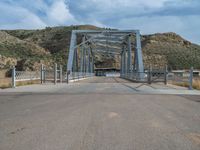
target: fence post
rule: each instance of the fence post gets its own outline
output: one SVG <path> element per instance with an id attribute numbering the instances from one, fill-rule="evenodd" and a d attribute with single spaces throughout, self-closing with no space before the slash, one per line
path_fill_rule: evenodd
<path id="1" fill-rule="evenodd" d="M 57 64 L 55 62 L 54 67 L 54 84 L 57 84 Z"/>
<path id="2" fill-rule="evenodd" d="M 193 90 L 193 67 L 191 67 L 190 71 L 189 84 L 189 90 Z"/>
<path id="3" fill-rule="evenodd" d="M 168 66 L 166 64 L 165 68 L 164 77 L 164 81 L 165 85 L 167 85 L 168 75 Z"/>
<path id="4" fill-rule="evenodd" d="M 67 71 L 67 85 L 69 82 L 69 77 L 70 71 Z"/>
<path id="5" fill-rule="evenodd" d="M 151 84 L 152 76 L 152 67 L 150 65 L 148 73 L 148 84 Z"/>
<path id="6" fill-rule="evenodd" d="M 45 83 L 44 82 L 44 66 L 45 65 L 41 64 L 41 84 Z"/>
<path id="7" fill-rule="evenodd" d="M 15 66 L 13 66 L 12 71 L 12 88 L 15 88 L 16 86 L 16 70 Z"/>
<path id="8" fill-rule="evenodd" d="M 62 83 L 62 65 L 60 65 L 60 83 Z"/>
<path id="9" fill-rule="evenodd" d="M 43 70 L 45 71 L 43 71 L 44 81 L 42 82 L 46 83 L 46 72 L 47 70 L 45 66 L 44 66 Z"/>

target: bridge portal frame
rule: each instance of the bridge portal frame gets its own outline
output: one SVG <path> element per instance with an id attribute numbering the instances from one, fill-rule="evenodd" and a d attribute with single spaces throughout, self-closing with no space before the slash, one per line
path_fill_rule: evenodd
<path id="1" fill-rule="evenodd" d="M 87 39 L 86 40 L 86 35 L 104 35 L 109 34 L 114 36 L 117 35 L 122 35 L 126 37 L 126 40 L 121 43 L 121 48 L 120 46 L 121 52 L 119 53 L 121 56 L 121 72 L 120 72 L 122 77 L 125 75 L 130 75 L 132 71 L 133 72 L 140 73 L 140 75 L 139 75 L 142 80 L 143 77 L 144 67 L 142 55 L 141 41 L 140 32 L 139 30 L 73 30 L 71 36 L 70 46 L 68 60 L 67 66 L 67 70 L 68 74 L 70 74 L 75 71 L 76 71 L 78 67 L 78 63 L 77 48 L 81 47 L 81 58 L 80 65 L 81 71 L 86 72 L 92 73 L 94 70 L 94 56 L 92 53 L 92 48 L 89 46 L 87 46 L 87 50 L 85 50 L 87 44 L 92 42 L 93 39 L 99 40 L 95 38 L 97 37 L 91 37 Z M 135 47 L 134 56 L 134 64 L 132 64 L 132 51 L 131 36 L 134 34 L 136 38 L 135 44 L 136 43 Z M 77 44 L 77 37 L 79 34 L 84 35 L 80 44 Z M 105 50 L 101 50 L 104 51 L 105 53 Z M 115 47 L 112 48 L 115 49 Z"/>

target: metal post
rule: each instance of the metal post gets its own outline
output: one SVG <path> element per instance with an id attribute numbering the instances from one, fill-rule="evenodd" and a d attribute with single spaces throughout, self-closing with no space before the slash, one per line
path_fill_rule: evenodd
<path id="1" fill-rule="evenodd" d="M 45 65 L 41 64 L 41 84 L 45 83 L 44 82 L 44 66 Z"/>
<path id="2" fill-rule="evenodd" d="M 91 73 L 94 73 L 94 59 L 92 55 L 91 62 Z"/>
<path id="3" fill-rule="evenodd" d="M 62 65 L 60 65 L 60 83 L 62 83 Z"/>
<path id="4" fill-rule="evenodd" d="M 54 67 L 54 84 L 58 83 L 57 82 L 57 64 L 55 62 Z"/>
<path id="5" fill-rule="evenodd" d="M 83 63 L 84 59 L 83 52 L 83 47 L 81 47 L 81 54 L 80 58 L 81 56 L 80 67 L 80 71 L 82 74 L 83 70 Z"/>
<path id="6" fill-rule="evenodd" d="M 124 47 L 124 67 L 123 65 L 124 69 L 124 74 L 126 78 L 127 72 L 127 60 L 126 62 L 127 56 L 126 49 Z"/>
<path id="7" fill-rule="evenodd" d="M 85 67 L 84 65 L 85 61 L 85 45 L 82 45 L 81 48 L 81 61 L 80 64 L 81 62 L 80 66 L 81 64 L 80 68 L 81 76 L 83 79 Z M 82 37 L 82 42 L 85 42 L 85 36 Z"/>
<path id="8" fill-rule="evenodd" d="M 134 59 L 133 72 L 137 72 L 137 53 L 135 49 L 134 54 Z"/>
<path id="9" fill-rule="evenodd" d="M 87 69 L 88 74 L 90 71 L 90 46 L 88 49 L 88 56 Z"/>
<path id="10" fill-rule="evenodd" d="M 151 84 L 152 82 L 152 66 L 150 66 L 148 72 L 148 84 Z"/>
<path id="11" fill-rule="evenodd" d="M 84 46 L 84 48 L 83 52 L 84 50 L 83 55 L 84 53 L 83 60 L 83 68 L 84 76 L 85 78 L 86 70 L 86 50 Z"/>
<path id="12" fill-rule="evenodd" d="M 164 81 L 165 85 L 167 85 L 168 75 L 168 66 L 166 64 L 164 72 Z"/>
<path id="13" fill-rule="evenodd" d="M 44 73 L 43 71 L 44 77 L 44 82 L 43 80 L 44 84 L 46 81 L 46 68 L 44 66 L 43 70 L 44 68 Z"/>
<path id="14" fill-rule="evenodd" d="M 131 35 L 129 35 L 128 38 L 128 53 L 127 66 L 127 72 L 130 73 L 131 73 L 132 69 L 132 53 L 131 40 Z"/>
<path id="15" fill-rule="evenodd" d="M 189 84 L 189 90 L 193 90 L 193 67 L 191 67 L 190 71 Z"/>
<path id="16" fill-rule="evenodd" d="M 68 58 L 67 71 L 68 69 L 69 73 L 72 73 L 72 68 L 73 64 L 74 60 L 73 62 L 74 56 L 74 52 L 76 45 L 77 41 L 75 40 L 77 40 L 77 36 L 75 31 L 72 31 L 71 39 L 70 46 L 69 54 Z"/>
<path id="17" fill-rule="evenodd" d="M 78 65 L 77 61 L 78 61 L 77 57 L 78 57 L 77 53 L 77 49 L 75 49 L 74 52 L 73 66 L 73 68 L 72 72 L 77 72 L 78 68 L 78 66 L 77 63 Z"/>
<path id="18" fill-rule="evenodd" d="M 15 88 L 16 86 L 16 70 L 15 66 L 13 66 L 12 71 L 12 88 Z"/>
<path id="19" fill-rule="evenodd" d="M 67 74 L 67 85 L 69 82 L 69 76 L 70 72 L 68 70 L 66 76 Z"/>
<path id="20" fill-rule="evenodd" d="M 125 53 L 123 49 L 122 54 L 122 75 L 124 78 L 125 74 L 125 70 L 124 65 L 125 67 L 124 61 L 125 63 L 125 59 L 124 56 L 125 58 Z"/>
<path id="21" fill-rule="evenodd" d="M 122 51 L 121 53 L 121 57 L 120 70 L 120 75 L 122 78 L 123 70 L 123 55 L 122 57 L 123 53 Z"/>
<path id="22" fill-rule="evenodd" d="M 136 33 L 136 60 L 137 58 L 136 63 L 137 63 L 136 66 L 136 70 L 139 74 L 140 78 L 140 80 L 144 78 L 144 72 L 143 74 L 144 70 L 144 67 L 142 55 L 141 40 L 140 33 L 138 30 Z"/>

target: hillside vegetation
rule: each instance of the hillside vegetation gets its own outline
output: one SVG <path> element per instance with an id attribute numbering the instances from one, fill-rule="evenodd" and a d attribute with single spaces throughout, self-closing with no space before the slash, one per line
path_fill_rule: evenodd
<path id="1" fill-rule="evenodd" d="M 71 31 L 77 29 L 81 30 L 82 29 L 101 30 L 101 28 L 89 25 L 83 25 L 81 26 L 55 27 L 48 27 L 42 30 L 14 30 L 0 31 L 0 68 L 8 68 L 13 65 L 17 65 L 18 68 L 22 70 L 33 70 L 38 69 L 41 63 L 48 65 L 52 65 L 55 61 L 60 64 L 66 65 L 67 61 L 69 47 L 71 34 Z M 161 34 L 146 35 L 142 36 L 142 46 L 144 63 L 146 68 L 151 64 L 152 66 L 157 67 L 162 67 L 167 64 L 173 69 L 186 69 L 192 66 L 200 69 L 200 46 L 192 43 L 184 39 L 178 35 L 174 33 L 165 33 Z M 95 64 L 99 67 L 119 67 L 119 57 L 115 57 L 111 55 L 100 54 L 96 55 L 96 59 Z"/>

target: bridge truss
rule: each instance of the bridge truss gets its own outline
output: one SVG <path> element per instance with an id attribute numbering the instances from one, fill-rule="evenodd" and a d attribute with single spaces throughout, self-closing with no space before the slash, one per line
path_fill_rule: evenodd
<path id="1" fill-rule="evenodd" d="M 120 74 L 122 78 L 124 78 L 133 74 L 137 74 L 139 80 L 142 80 L 144 76 L 144 68 L 142 56 L 140 30 L 120 30 L 122 31 L 116 30 L 73 30 L 72 32 L 68 59 L 67 70 L 69 76 L 73 76 L 73 75 L 78 73 L 82 77 L 86 74 L 94 74 L 94 57 L 96 53 L 105 53 L 113 55 L 120 55 L 121 57 Z M 132 49 L 134 49 L 134 61 L 132 61 Z M 136 44 L 132 44 L 131 40 L 134 35 L 135 43 Z"/>

